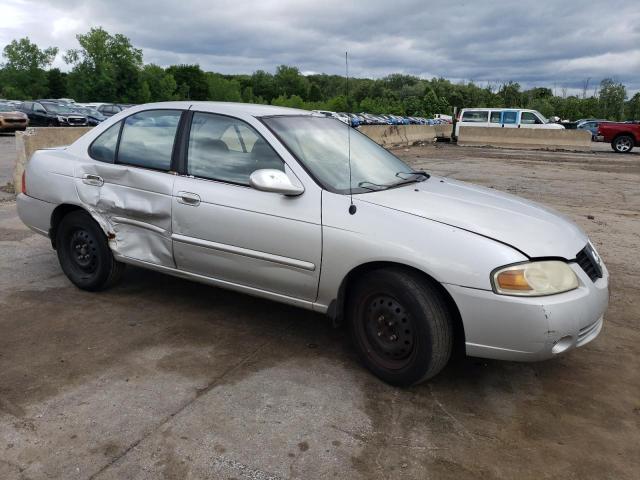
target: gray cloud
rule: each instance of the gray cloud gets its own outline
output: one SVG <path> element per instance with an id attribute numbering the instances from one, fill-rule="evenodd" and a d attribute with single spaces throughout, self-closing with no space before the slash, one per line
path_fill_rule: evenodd
<path id="1" fill-rule="evenodd" d="M 27 35 L 42 45 L 58 45 L 63 49 L 76 47 L 74 35 L 100 25 L 112 33 L 123 33 L 145 52 L 145 61 L 166 65 L 179 62 L 198 63 L 205 69 L 225 73 L 250 73 L 258 69 L 272 70 L 281 63 L 295 65 L 304 71 L 342 74 L 344 50 L 350 51 L 352 75 L 381 77 L 394 71 L 427 77 L 442 76 L 458 81 L 492 82 L 517 81 L 524 85 L 579 89 L 588 77 L 593 86 L 605 77 L 613 77 L 625 83 L 631 91 L 640 90 L 640 11 L 636 0 L 583 0 L 489 1 L 455 0 L 434 5 L 418 0 L 322 1 L 270 0 L 254 1 L 157 0 L 121 1 L 78 0 L 54 1 L 4 0 L 3 17 L 0 21 L 0 47 L 11 39 Z"/>

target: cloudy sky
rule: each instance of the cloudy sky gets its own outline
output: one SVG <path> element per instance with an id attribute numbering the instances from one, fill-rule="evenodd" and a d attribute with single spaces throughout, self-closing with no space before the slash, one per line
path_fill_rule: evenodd
<path id="1" fill-rule="evenodd" d="M 428 2 L 421 0 L 313 0 L 232 0 L 0 0 L 0 49 L 12 39 L 27 36 L 41 46 L 58 46 L 62 51 L 78 46 L 74 36 L 94 26 L 101 26 L 111 33 L 124 33 L 138 47 L 143 49 L 145 61 L 159 64 L 198 63 L 205 69 L 225 73 L 250 73 L 258 69 L 273 71 L 278 64 L 296 65 L 304 72 L 343 73 L 344 52 L 349 50 L 352 76 L 380 77 L 395 71 L 424 77 L 443 76 L 455 81 L 494 82 L 517 81 L 526 86 L 548 86 L 560 94 L 563 88 L 580 90 L 588 78 L 592 89 L 603 77 L 612 77 L 626 84 L 631 92 L 640 90 L 640 0 L 449 0 L 445 2 Z M 55 65 L 66 69 L 60 54 Z"/>

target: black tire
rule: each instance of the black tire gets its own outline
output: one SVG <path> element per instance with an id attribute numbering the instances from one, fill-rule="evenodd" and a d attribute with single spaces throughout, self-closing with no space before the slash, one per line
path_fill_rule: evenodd
<path id="1" fill-rule="evenodd" d="M 419 274 L 399 269 L 382 269 L 371 272 L 359 281 L 348 293 L 347 317 L 353 342 L 359 356 L 367 368 L 384 381 L 396 386 L 410 386 L 432 378 L 444 368 L 451 356 L 453 345 L 453 320 L 447 305 L 437 287 Z"/>
<path id="2" fill-rule="evenodd" d="M 76 210 L 69 213 L 62 219 L 56 230 L 56 246 L 59 262 L 65 274 L 74 285 L 81 289 L 89 291 L 96 291 L 104 289 L 116 283 L 120 278 L 126 265 L 115 260 L 108 244 L 108 240 L 101 229 L 88 213 L 80 210 Z"/>
<path id="3" fill-rule="evenodd" d="M 612 149 L 617 153 L 627 153 L 631 152 L 634 146 L 634 137 L 627 135 L 620 135 L 613 140 L 611 144 Z"/>

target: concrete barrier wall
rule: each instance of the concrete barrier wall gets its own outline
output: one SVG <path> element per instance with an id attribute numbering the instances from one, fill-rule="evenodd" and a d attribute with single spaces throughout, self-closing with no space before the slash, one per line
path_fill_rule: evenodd
<path id="1" fill-rule="evenodd" d="M 93 128 L 91 127 L 36 127 L 34 128 L 29 128 L 23 132 L 16 132 L 15 135 L 17 155 L 17 159 L 14 171 L 14 184 L 16 193 L 20 191 L 23 172 L 26 164 L 36 150 L 53 147 L 64 146 L 69 145 Z"/>
<path id="2" fill-rule="evenodd" d="M 384 146 L 393 145 L 410 145 L 417 142 L 431 142 L 436 138 L 450 138 L 451 130 L 451 125 L 437 125 L 433 126 L 423 125 L 365 125 L 358 127 L 358 130 L 366 135 L 377 143 Z"/>
<path id="3" fill-rule="evenodd" d="M 462 126 L 458 138 L 458 145 L 465 146 L 490 146 L 508 148 L 585 151 L 591 151 L 591 133 L 584 130 L 561 130 L 518 128 L 472 127 Z"/>

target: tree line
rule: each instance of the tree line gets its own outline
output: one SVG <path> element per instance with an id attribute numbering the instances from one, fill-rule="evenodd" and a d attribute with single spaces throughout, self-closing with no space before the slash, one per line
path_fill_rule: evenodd
<path id="1" fill-rule="evenodd" d="M 174 65 L 167 67 L 144 63 L 142 51 L 131 44 L 130 39 L 121 34 L 113 35 L 101 28 L 92 28 L 89 32 L 77 35 L 78 48 L 66 51 L 62 58 L 71 67 L 67 73 L 51 66 L 59 51 L 57 47 L 40 48 L 27 37 L 14 40 L 4 47 L 0 69 L 0 97 L 9 99 L 72 98 L 79 102 L 143 103 L 172 100 L 204 100 L 259 103 L 299 108 L 401 115 L 430 116 L 436 113 L 452 114 L 452 107 L 515 107 L 536 109 L 546 116 L 558 116 L 564 119 L 603 118 L 613 120 L 640 119 L 640 92 L 628 99 L 625 85 L 610 78 L 604 79 L 590 91 L 587 80 L 581 95 L 567 95 L 564 88 L 559 95 L 549 88 L 540 87 L 523 90 L 517 82 L 480 85 L 473 82 L 455 83 L 443 78 L 423 79 L 412 75 L 392 74 L 380 79 L 349 78 L 349 96 L 345 95 L 347 85 L 343 76 L 322 74 L 304 75 L 294 66 L 280 65 L 274 73 L 259 70 L 250 75 L 244 74 L 226 75 L 202 70 L 199 65 Z"/>

